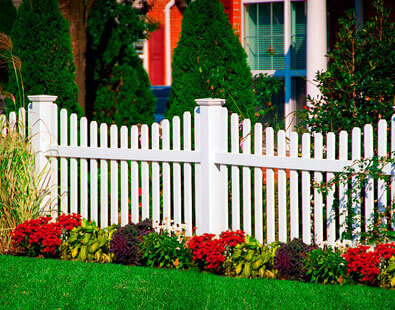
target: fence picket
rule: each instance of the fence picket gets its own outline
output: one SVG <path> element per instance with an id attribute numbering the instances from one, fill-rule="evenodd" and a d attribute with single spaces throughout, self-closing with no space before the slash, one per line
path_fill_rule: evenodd
<path id="1" fill-rule="evenodd" d="M 68 188 L 69 190 L 68 181 L 68 160 L 69 159 L 62 157 L 60 161 L 61 176 L 60 179 L 60 190 L 61 212 L 67 214 L 68 212 L 68 199 L 69 195 Z M 60 146 L 68 146 L 68 117 L 66 109 L 62 109 L 60 113 Z"/>
<path id="2" fill-rule="evenodd" d="M 186 225 L 186 236 L 192 236 L 192 168 L 190 163 L 184 163 L 184 222 Z M 183 117 L 183 150 L 187 151 L 191 151 L 191 116 L 190 112 L 184 112 Z"/>
<path id="3" fill-rule="evenodd" d="M 387 155 L 387 122 L 384 120 L 380 120 L 378 123 L 378 156 L 381 157 L 386 157 Z M 377 183 L 377 187 L 378 193 L 377 191 L 378 205 L 378 212 L 380 213 L 384 213 L 387 206 L 387 196 L 386 183 L 383 179 L 379 179 Z M 385 217 L 384 216 L 382 220 L 384 225 L 386 221 Z"/>
<path id="4" fill-rule="evenodd" d="M 160 171 L 159 162 L 153 162 L 152 165 L 152 213 L 153 211 L 152 217 L 154 228 L 160 223 L 160 174 L 159 176 Z M 152 150 L 159 150 L 159 127 L 158 123 L 152 123 Z"/>
<path id="5" fill-rule="evenodd" d="M 310 244 L 311 242 L 311 221 L 310 223 L 311 217 L 311 191 L 310 172 L 306 171 L 302 171 L 302 192 L 301 190 L 302 196 L 302 234 L 303 242 Z M 310 158 L 310 134 L 304 133 L 302 136 L 302 158 Z"/>
<path id="6" fill-rule="evenodd" d="M 9 116 L 9 120 L 8 124 L 11 131 L 16 131 L 17 123 L 17 117 L 15 112 L 13 111 L 11 112 L 10 112 Z"/>
<path id="7" fill-rule="evenodd" d="M 231 167 L 232 191 L 232 228 L 234 231 L 240 229 L 240 174 L 239 169 L 236 165 Z M 231 114 L 231 151 L 234 155 L 239 153 L 239 118 L 237 114 Z"/>
<path id="8" fill-rule="evenodd" d="M 26 136 L 26 128 L 26 112 L 25 108 L 20 108 L 18 112 L 18 125 L 19 133 L 24 139 Z"/>
<path id="9" fill-rule="evenodd" d="M 97 223 L 99 222 L 98 211 L 98 165 L 97 160 L 91 158 L 90 163 L 90 218 Z M 93 120 L 90 124 L 90 147 L 96 149 L 98 146 L 98 141 L 97 123 Z"/>
<path id="10" fill-rule="evenodd" d="M 263 179 L 262 172 L 262 168 L 254 168 L 254 199 L 255 221 L 255 238 L 261 243 L 263 243 L 263 199 L 262 190 L 263 186 L 262 177 Z M 256 123 L 254 130 L 254 154 L 262 156 L 262 123 Z"/>
<path id="11" fill-rule="evenodd" d="M 179 163 L 173 163 L 173 195 L 174 217 L 174 222 L 177 228 L 180 228 L 181 222 L 181 167 Z M 180 139 L 180 119 L 177 115 L 173 119 L 172 129 L 173 135 L 173 150 L 177 150 L 177 151 L 181 149 L 180 144 L 181 146 Z"/>
<path id="12" fill-rule="evenodd" d="M 150 217 L 149 206 L 150 201 L 149 196 L 150 196 L 149 189 L 149 163 L 146 161 L 142 161 L 141 166 L 141 171 L 142 177 L 141 175 L 142 185 L 141 184 L 142 192 L 142 220 L 143 220 Z M 141 149 L 144 150 L 148 150 L 149 146 L 149 127 L 146 125 L 142 125 L 141 130 Z"/>
<path id="13" fill-rule="evenodd" d="M 347 211 L 347 206 L 348 198 L 346 194 L 348 189 L 348 184 L 341 182 L 339 185 L 339 234 L 341 239 L 343 233 L 345 232 L 347 223 L 346 220 L 348 212 Z M 341 131 L 339 137 L 339 160 L 348 160 L 348 135 L 346 131 Z"/>
<path id="14" fill-rule="evenodd" d="M 83 218 L 88 218 L 88 164 L 86 159 L 81 159 L 80 162 L 80 211 Z M 87 147 L 88 145 L 87 119 L 83 116 L 80 120 L 80 143 L 81 147 Z"/>
<path id="15" fill-rule="evenodd" d="M 242 167 L 243 179 L 243 229 L 247 235 L 251 235 L 252 231 L 251 226 L 251 176 L 250 167 Z M 242 146 L 242 150 L 243 154 L 250 154 L 251 146 L 251 124 L 249 119 L 245 119 L 243 122 L 243 131 Z"/>
<path id="16" fill-rule="evenodd" d="M 392 115 L 391 120 L 391 152 L 390 157 L 391 157 L 393 161 L 395 157 L 395 115 Z M 391 200 L 390 202 L 391 204 L 395 202 L 395 165 L 393 164 L 392 163 L 391 171 L 392 175 L 391 180 L 391 194 L 390 198 Z M 394 231 L 395 229 L 395 213 L 393 209 L 391 208 L 392 228 Z"/>
<path id="17" fill-rule="evenodd" d="M 287 205 L 286 192 L 287 188 L 286 177 L 286 171 L 283 169 L 278 169 L 278 220 L 279 242 L 287 242 Z M 286 135 L 284 130 L 280 130 L 277 135 L 277 139 L 278 155 L 280 157 L 286 157 Z"/>
<path id="18" fill-rule="evenodd" d="M 315 186 L 314 191 L 314 236 L 316 244 L 320 244 L 323 240 L 323 200 L 322 193 Z M 323 159 L 323 138 L 321 133 L 314 133 L 314 159 Z M 323 176 L 321 172 L 314 172 L 314 180 L 317 185 L 322 183 L 323 179 Z"/>
<path id="19" fill-rule="evenodd" d="M 100 218 L 100 226 L 104 228 L 108 226 L 108 164 L 106 160 L 100 160 Z M 107 125 L 103 123 L 100 126 L 100 148 L 104 149 L 108 147 L 108 138 Z"/>
<path id="20" fill-rule="evenodd" d="M 129 189 L 128 191 L 129 185 L 129 172 L 128 165 L 127 161 L 121 161 L 120 165 L 121 177 L 121 226 L 128 224 L 129 220 Z M 122 126 L 120 132 L 120 145 L 121 149 L 128 149 L 128 129 L 126 126 Z"/>
<path id="21" fill-rule="evenodd" d="M 374 218 L 374 182 L 372 176 L 368 176 L 367 181 L 365 187 L 365 216 L 366 220 L 365 225 L 365 231 L 369 231 L 368 230 L 369 225 L 373 224 Z M 373 127 L 370 123 L 364 126 L 364 158 L 370 158 L 374 155 L 373 134 Z"/>
<path id="22" fill-rule="evenodd" d="M 137 161 L 132 161 L 131 164 L 131 219 L 133 223 L 137 223 L 139 220 L 139 194 L 140 196 L 139 189 L 139 166 Z M 138 128 L 135 124 L 131 129 L 130 144 L 131 142 L 131 150 L 137 150 L 139 147 L 139 139 L 138 137 L 139 133 Z"/>
<path id="23" fill-rule="evenodd" d="M 291 240 L 294 238 L 299 238 L 299 195 L 298 186 L 299 188 L 298 181 L 298 172 L 295 170 L 291 170 L 290 173 L 290 217 L 291 221 L 290 226 L 290 230 Z M 298 158 L 298 134 L 295 132 L 290 132 L 290 158 Z"/>
<path id="24" fill-rule="evenodd" d="M 110 160 L 111 177 L 110 181 L 111 187 L 110 185 L 111 191 L 111 208 L 110 221 L 110 225 L 114 224 L 118 224 L 118 162 L 114 160 Z M 118 129 L 116 125 L 111 125 L 110 130 L 110 149 L 114 149 L 118 148 Z"/>
<path id="25" fill-rule="evenodd" d="M 224 208 L 224 217 L 226 220 L 226 228 L 228 229 L 229 225 L 228 216 L 229 211 L 228 210 L 229 201 L 228 188 L 228 169 L 227 165 L 220 165 L 220 169 L 222 185 L 222 191 L 221 195 L 223 200 L 223 205 L 227 207 Z M 220 142 L 222 144 L 219 149 L 228 151 L 228 111 L 226 108 L 222 108 L 221 112 L 221 116 L 222 128 L 223 128 L 222 133 L 223 135 Z"/>
<path id="26" fill-rule="evenodd" d="M 329 189 L 326 199 L 326 219 L 327 235 L 327 239 L 329 244 L 334 245 L 336 238 L 336 214 L 335 210 L 334 201 L 335 185 L 332 185 L 331 189 Z M 331 160 L 335 160 L 335 138 L 336 140 L 335 133 L 331 132 L 327 134 L 327 159 Z M 334 173 L 327 173 L 326 178 L 327 185 L 332 181 L 334 177 Z"/>
<path id="27" fill-rule="evenodd" d="M 270 168 L 266 168 L 266 207 L 267 229 L 267 243 L 271 243 L 275 241 L 275 197 L 274 171 Z M 270 156 L 274 156 L 274 130 L 270 127 L 265 128 L 266 146 L 266 155 Z"/>
<path id="28" fill-rule="evenodd" d="M 163 220 L 171 221 L 171 185 L 170 164 L 167 162 L 163 162 L 163 184 L 163 209 L 164 207 L 163 214 Z M 166 119 L 162 121 L 162 135 L 163 139 L 162 144 L 162 150 L 170 150 L 170 134 L 169 121 Z"/>
<path id="29" fill-rule="evenodd" d="M 352 196 L 353 202 L 352 201 L 354 217 L 353 230 L 353 235 L 359 238 L 361 231 L 360 223 L 361 217 L 361 191 L 356 184 L 356 177 L 352 177 L 352 184 L 354 191 Z M 361 156 L 361 128 L 353 128 L 352 133 L 352 161 L 360 160 Z"/>
<path id="30" fill-rule="evenodd" d="M 70 212 L 75 213 L 79 213 L 78 206 L 78 164 L 77 159 L 71 157 L 70 162 Z M 71 114 L 70 119 L 70 146 L 77 146 L 77 114 Z"/>

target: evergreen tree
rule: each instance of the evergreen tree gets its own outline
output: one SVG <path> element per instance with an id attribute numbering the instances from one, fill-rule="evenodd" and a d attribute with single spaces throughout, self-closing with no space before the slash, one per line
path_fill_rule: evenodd
<path id="1" fill-rule="evenodd" d="M 209 97 L 226 99 L 226 105 L 231 112 L 236 112 L 255 122 L 255 101 L 252 89 L 252 75 L 247 62 L 247 56 L 241 45 L 238 37 L 234 32 L 225 14 L 222 4 L 217 0 L 196 0 L 188 5 L 183 18 L 181 36 L 177 47 L 174 52 L 172 67 L 172 86 L 170 94 L 167 117 L 171 118 L 175 115 L 181 116 L 184 111 L 192 111 L 196 105 L 194 100 L 198 98 L 205 98 Z"/>
<path id="2" fill-rule="evenodd" d="M 21 73 L 23 80 L 24 90 L 25 96 L 43 94 L 54 95 L 58 96 L 57 102 L 60 108 L 65 108 L 70 112 L 75 112 L 82 116 L 82 110 L 78 103 L 77 97 L 78 93 L 78 89 L 75 83 L 75 70 L 71 48 L 68 23 L 60 13 L 57 0 L 25 0 L 21 4 L 17 12 L 17 16 L 11 31 L 11 36 L 14 48 L 13 53 L 21 59 Z M 8 91 L 17 96 L 17 102 L 27 102 L 27 98 L 22 98 L 18 93 L 18 83 L 15 79 L 15 74 L 10 70 L 8 87 Z"/>
<path id="3" fill-rule="evenodd" d="M 139 11 L 133 8 L 129 0 L 119 3 L 115 0 L 96 1 L 90 11 L 88 22 L 87 84 L 87 107 L 91 106 L 88 116 L 99 122 L 114 123 L 118 125 L 131 125 L 139 123 L 152 123 L 154 119 L 155 104 L 156 100 L 150 88 L 150 82 L 141 60 L 136 53 L 133 45 L 139 38 L 143 38 L 147 26 Z"/>
<path id="4" fill-rule="evenodd" d="M 14 5 L 12 0 L 0 0 L 0 32 L 5 33 L 9 35 L 10 34 L 13 23 L 16 17 L 16 9 Z"/>
<path id="5" fill-rule="evenodd" d="M 395 50 L 393 45 L 395 34 L 395 25 L 390 19 L 390 12 L 383 6 L 383 0 L 375 0 L 374 4 L 376 11 L 372 18 L 364 23 L 358 31 L 358 23 L 354 11 L 349 11 L 339 22 L 342 26 L 338 34 L 334 49 L 328 55 L 330 61 L 326 72 L 317 73 L 318 86 L 322 94 L 320 98 L 309 98 L 313 106 L 307 112 L 308 116 L 305 121 L 311 131 L 317 131 L 325 133 L 332 131 L 337 132 L 341 130 L 351 131 L 354 126 L 362 128 L 365 124 L 372 123 L 375 127 L 380 119 L 385 119 L 389 120 L 394 112 L 394 83 L 395 77 L 393 66 L 395 59 Z"/>

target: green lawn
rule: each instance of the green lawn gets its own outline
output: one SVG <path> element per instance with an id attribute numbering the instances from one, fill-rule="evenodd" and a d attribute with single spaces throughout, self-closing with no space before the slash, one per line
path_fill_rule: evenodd
<path id="1" fill-rule="evenodd" d="M 269 280 L 254 280 L 227 278 L 201 272 L 169 270 L 124 266 L 112 264 L 98 264 L 23 257 L 0 256 L 0 309 L 171 309 L 382 309 L 395 309 L 395 291 L 363 286 L 348 285 L 342 286 L 316 285 L 291 281 Z"/>

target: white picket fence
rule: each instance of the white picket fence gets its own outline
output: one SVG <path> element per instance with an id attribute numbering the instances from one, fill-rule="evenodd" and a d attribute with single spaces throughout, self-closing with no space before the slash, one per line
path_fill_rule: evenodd
<path id="1" fill-rule="evenodd" d="M 260 242 L 287 241 L 297 236 L 307 243 L 327 241 L 332 244 L 346 228 L 346 221 L 347 185 L 341 185 L 326 196 L 313 187 L 311 183 L 332 179 L 335 173 L 352 164 L 354 160 L 372 157 L 376 148 L 378 156 L 386 156 L 395 150 L 395 115 L 388 129 L 386 120 L 379 121 L 376 141 L 372 125 L 367 125 L 362 129 L 354 127 L 350 138 L 347 132 L 341 132 L 337 138 L 333 132 L 324 137 L 320 134 L 303 134 L 300 141 L 297 133 L 276 132 L 271 128 L 263 128 L 258 122 L 252 130 L 250 120 L 246 119 L 241 122 L 236 114 L 229 115 L 222 99 L 196 99 L 197 107 L 193 116 L 187 111 L 182 118 L 174 117 L 172 121 L 164 120 L 159 124 L 125 127 L 109 126 L 77 118 L 75 114 L 68 115 L 66 110 L 58 111 L 54 96 L 29 96 L 28 125 L 37 159 L 37 172 L 47 169 L 51 177 L 50 181 L 51 195 L 47 199 L 52 205 L 55 215 L 59 212 L 80 212 L 82 216 L 96 221 L 103 227 L 115 223 L 123 225 L 150 217 L 155 224 L 165 220 L 173 220 L 176 225 L 186 224 L 188 236 L 192 234 L 192 227 L 196 226 L 198 235 L 207 232 L 216 234 L 227 229 L 242 229 L 248 234 L 254 235 Z M 382 180 L 375 184 L 370 177 L 364 192 L 364 206 L 354 203 L 356 224 L 354 228 L 355 235 L 366 228 L 361 226 L 361 219 L 365 218 L 365 227 L 373 222 L 373 210 L 385 207 L 395 196 L 394 177 L 389 192 Z M 393 167 L 387 167 L 385 173 L 395 175 Z M 17 117 L 14 113 L 10 115 L 10 122 L 17 122 Z M 24 123 L 24 111 L 20 110 L 19 117 Z M 339 208 L 335 208 L 336 197 L 339 202 Z M 350 145 L 352 157 L 348 158 Z"/>

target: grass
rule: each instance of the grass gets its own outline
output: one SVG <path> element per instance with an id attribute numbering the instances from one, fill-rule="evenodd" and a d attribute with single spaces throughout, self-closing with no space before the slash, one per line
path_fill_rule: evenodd
<path id="1" fill-rule="evenodd" d="M 395 309 L 395 291 L 356 285 L 333 286 L 287 281 L 259 279 L 253 280 L 228 278 L 200 272 L 157 269 L 106 264 L 85 263 L 48 259 L 6 256 L 0 256 L 0 308 L 9 309 Z"/>

